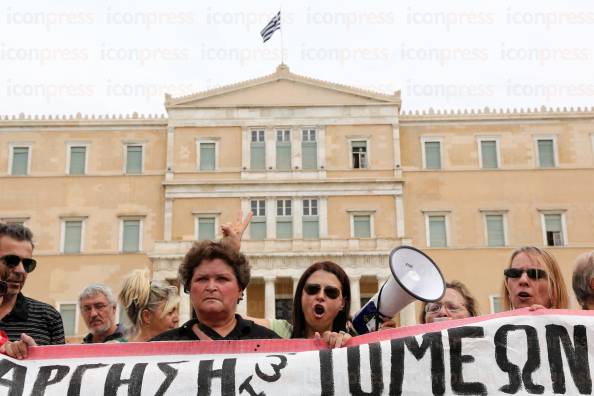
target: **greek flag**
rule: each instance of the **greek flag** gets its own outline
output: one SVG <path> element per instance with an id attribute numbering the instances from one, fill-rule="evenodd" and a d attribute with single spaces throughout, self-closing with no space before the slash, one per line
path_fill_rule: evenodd
<path id="1" fill-rule="evenodd" d="M 276 30 L 280 29 L 281 25 L 281 15 L 280 10 L 270 21 L 264 28 L 261 32 L 261 35 L 263 39 L 263 42 L 265 42 L 270 39 L 270 38 Z"/>

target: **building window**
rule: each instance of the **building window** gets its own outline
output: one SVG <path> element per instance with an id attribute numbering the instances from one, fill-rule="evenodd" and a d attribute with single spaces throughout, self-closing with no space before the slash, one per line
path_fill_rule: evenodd
<path id="1" fill-rule="evenodd" d="M 507 245 L 505 215 L 502 213 L 498 213 L 488 212 L 484 214 L 485 218 L 485 238 L 487 245 L 492 247 L 505 246 Z"/>
<path id="2" fill-rule="evenodd" d="M 491 313 L 495 313 L 502 312 L 501 297 L 498 295 L 491 295 L 490 297 L 489 295 Z"/>
<path id="3" fill-rule="evenodd" d="M 506 245 L 505 231 L 504 216 L 503 214 L 485 214 L 485 223 L 487 238 L 487 246 L 494 247 L 500 247 Z"/>
<path id="4" fill-rule="evenodd" d="M 292 228 L 293 230 L 292 215 L 292 201 L 289 199 L 276 200 L 277 207 L 276 230 L 276 237 L 279 239 L 291 239 L 293 236 Z"/>
<path id="5" fill-rule="evenodd" d="M 495 169 L 499 167 L 498 142 L 496 139 L 479 139 L 480 149 L 480 155 L 481 167 L 485 169 Z"/>
<path id="6" fill-rule="evenodd" d="M 447 228 L 446 215 L 439 215 L 435 214 L 426 216 L 427 238 L 427 243 L 429 247 L 447 247 L 448 238 L 447 237 Z"/>
<path id="7" fill-rule="evenodd" d="M 538 166 L 542 168 L 554 167 L 556 166 L 555 151 L 555 139 L 551 138 L 541 139 L 537 139 L 538 161 Z"/>
<path id="8" fill-rule="evenodd" d="M 216 152 L 217 147 L 215 142 L 199 142 L 199 169 L 203 171 L 210 171 L 216 169 Z"/>
<path id="9" fill-rule="evenodd" d="M 142 248 L 142 221 L 139 219 L 122 219 L 122 228 L 121 251 L 126 253 L 130 253 L 139 252 Z"/>
<path id="10" fill-rule="evenodd" d="M 80 219 L 73 219 L 69 220 L 64 220 L 62 223 L 62 232 L 63 236 L 62 241 L 62 253 L 78 253 L 82 252 L 83 248 L 83 228 L 84 222 Z"/>
<path id="11" fill-rule="evenodd" d="M 30 147 L 26 146 L 13 146 L 11 149 L 11 169 L 10 173 L 14 176 L 21 176 L 29 174 L 30 166 Z"/>
<path id="12" fill-rule="evenodd" d="M 291 130 L 277 130 L 276 149 L 276 169 L 281 170 L 291 170 Z"/>
<path id="13" fill-rule="evenodd" d="M 13 218 L 2 218 L 0 219 L 0 223 L 10 224 L 21 225 L 25 225 L 25 222 L 29 220 L 29 217 L 17 217 Z"/>
<path id="14" fill-rule="evenodd" d="M 196 240 L 214 240 L 216 236 L 217 224 L 217 217 L 213 215 L 198 215 L 196 218 Z"/>
<path id="15" fill-rule="evenodd" d="M 257 240 L 261 240 L 266 239 L 266 206 L 265 208 L 266 200 L 251 200 L 250 205 L 253 215 L 252 219 L 250 223 L 250 239 Z"/>
<path id="16" fill-rule="evenodd" d="M 68 175 L 84 175 L 86 172 L 86 146 L 80 145 L 73 145 L 69 147 L 69 158 Z"/>
<path id="17" fill-rule="evenodd" d="M 351 140 L 352 162 L 352 168 L 359 169 L 368 168 L 368 158 L 367 141 L 363 140 Z"/>
<path id="18" fill-rule="evenodd" d="M 372 216 L 369 214 L 352 214 L 351 217 L 352 231 L 351 235 L 355 238 L 368 238 L 372 237 Z"/>
<path id="19" fill-rule="evenodd" d="M 562 213 L 542 213 L 542 217 L 544 230 L 544 236 L 546 246 L 564 246 L 566 243 L 566 239 L 564 235 L 564 221 Z"/>
<path id="20" fill-rule="evenodd" d="M 77 303 L 59 303 L 58 309 L 62 318 L 63 325 L 64 329 L 64 336 L 72 336 L 76 335 L 76 329 L 77 307 Z"/>
<path id="21" fill-rule="evenodd" d="M 126 174 L 141 174 L 143 169 L 143 146 L 136 144 L 127 144 L 126 147 Z"/>
<path id="22" fill-rule="evenodd" d="M 265 130 L 251 130 L 250 156 L 250 165 L 251 169 L 256 170 L 263 170 L 266 168 L 265 147 Z"/>
<path id="23" fill-rule="evenodd" d="M 317 138 L 315 129 L 302 129 L 302 169 L 317 169 Z"/>
<path id="24" fill-rule="evenodd" d="M 423 143 L 423 147 L 424 165 L 425 169 L 442 169 L 442 164 L 441 141 L 435 140 L 424 140 Z"/>
<path id="25" fill-rule="evenodd" d="M 302 229 L 304 239 L 314 239 L 319 238 L 319 222 L 318 199 L 303 199 L 303 206 Z"/>

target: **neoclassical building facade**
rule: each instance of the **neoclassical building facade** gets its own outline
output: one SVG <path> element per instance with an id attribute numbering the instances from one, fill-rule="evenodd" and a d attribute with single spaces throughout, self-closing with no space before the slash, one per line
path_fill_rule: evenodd
<path id="1" fill-rule="evenodd" d="M 119 292 L 122 277 L 134 268 L 147 268 L 158 279 L 177 284 L 177 267 L 194 240 L 218 238 L 218 226 L 234 219 L 239 211 L 255 213 L 242 244 L 242 251 L 250 257 L 253 278 L 238 311 L 257 317 L 288 317 L 294 288 L 302 271 L 313 262 L 328 259 L 342 264 L 351 279 L 353 312 L 389 277 L 387 258 L 392 248 L 404 244 L 417 246 L 435 259 L 448 279 L 463 280 L 477 297 L 482 313 L 497 311 L 503 270 L 513 249 L 526 244 L 548 247 L 561 263 L 566 281 L 570 280 L 573 259 L 581 252 L 594 249 L 594 114 L 592 109 L 485 110 L 468 112 L 402 112 L 400 92 L 389 95 L 299 76 L 281 64 L 272 75 L 165 101 L 167 116 L 107 116 L 33 117 L 23 115 L 0 119 L 0 222 L 22 222 L 34 230 L 39 267 L 28 279 L 25 293 L 55 305 L 63 315 L 67 332 L 74 340 L 86 331 L 76 308 L 78 292 L 88 283 L 103 282 Z M 402 324 L 414 323 L 418 309 L 413 303 L 398 316 Z M 190 317 L 189 299 L 182 291 L 181 320 Z"/>

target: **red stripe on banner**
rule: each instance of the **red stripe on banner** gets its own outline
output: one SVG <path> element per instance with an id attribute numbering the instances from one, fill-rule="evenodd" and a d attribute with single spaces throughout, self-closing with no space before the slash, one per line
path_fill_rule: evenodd
<path id="1" fill-rule="evenodd" d="M 266 353 L 282 353 L 312 351 L 325 348 L 323 341 L 312 339 L 299 339 L 293 340 L 273 339 L 271 340 L 213 341 L 186 341 L 164 342 L 128 343 L 85 344 L 76 344 L 30 347 L 29 352 L 29 359 L 57 359 L 132 356 L 209 354 Z M 527 308 L 464 319 L 444 321 L 435 323 L 418 325 L 370 333 L 352 338 L 347 345 L 353 346 L 423 334 L 507 317 L 538 315 L 557 315 L 590 316 L 594 315 L 594 311 L 552 310 L 542 309 L 531 311 Z"/>

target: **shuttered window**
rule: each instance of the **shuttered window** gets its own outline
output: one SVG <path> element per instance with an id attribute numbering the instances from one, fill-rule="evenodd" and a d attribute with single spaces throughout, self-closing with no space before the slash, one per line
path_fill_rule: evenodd
<path id="1" fill-rule="evenodd" d="M 538 149 L 539 167 L 555 167 L 554 144 L 553 139 L 539 139 L 537 142 Z"/>
<path id="2" fill-rule="evenodd" d="M 441 169 L 442 165 L 441 164 L 441 143 L 437 141 L 429 141 L 424 143 L 425 155 L 425 169 Z"/>
<path id="3" fill-rule="evenodd" d="M 491 214 L 485 216 L 486 225 L 487 229 L 487 244 L 492 247 L 505 246 L 505 239 L 504 230 L 503 215 L 497 214 Z"/>
<path id="4" fill-rule="evenodd" d="M 444 215 L 432 215 L 428 216 L 429 234 L 429 247 L 447 247 L 446 220 Z"/>
<path id="5" fill-rule="evenodd" d="M 216 144 L 211 142 L 200 142 L 200 170 L 215 170 L 216 162 Z"/>
<path id="6" fill-rule="evenodd" d="M 29 148 L 30 147 L 12 147 L 13 155 L 12 160 L 11 175 L 16 176 L 28 175 Z"/>

